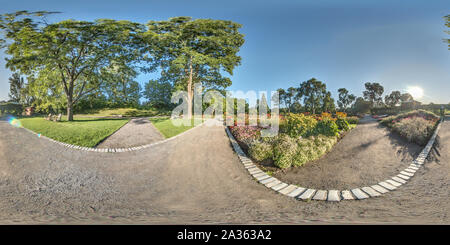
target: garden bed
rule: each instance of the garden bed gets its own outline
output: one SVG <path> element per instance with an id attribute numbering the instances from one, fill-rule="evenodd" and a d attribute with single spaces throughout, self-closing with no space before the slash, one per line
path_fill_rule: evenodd
<path id="1" fill-rule="evenodd" d="M 329 113 L 323 113 L 325 114 L 312 116 L 300 114 L 290 114 L 280 119 L 280 130 L 278 135 L 274 137 L 261 137 L 261 127 L 244 125 L 242 126 L 231 126 L 230 130 L 243 150 L 264 170 L 270 174 L 285 169 L 293 167 L 299 167 L 307 163 L 315 161 L 319 159 L 324 155 L 331 150 L 334 145 L 351 129 L 355 127 L 354 123 L 351 125 L 347 122 L 345 113 L 340 113 L 334 118 Z"/>
<path id="2" fill-rule="evenodd" d="M 401 136 L 410 142 L 412 142 L 422 146 L 426 145 L 428 141 L 432 135 L 435 129 L 438 124 L 440 117 L 433 113 L 428 111 L 422 110 L 416 110 L 410 112 L 388 117 L 381 120 L 381 124 L 388 127 L 394 132 Z"/>

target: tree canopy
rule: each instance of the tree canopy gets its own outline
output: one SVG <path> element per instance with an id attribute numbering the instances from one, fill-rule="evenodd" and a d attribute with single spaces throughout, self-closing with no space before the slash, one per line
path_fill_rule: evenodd
<path id="1" fill-rule="evenodd" d="M 4 14 L 0 20 L 0 28 L 5 31 L 5 39 L 2 43 L 8 56 L 6 66 L 13 71 L 19 71 L 23 74 L 37 78 L 35 88 L 41 87 L 41 93 L 47 88 L 54 87 L 54 92 L 64 91 L 65 97 L 64 103 L 67 108 L 68 120 L 73 120 L 73 106 L 84 96 L 99 88 L 108 72 L 108 68 L 116 66 L 125 67 L 130 67 L 139 60 L 141 34 L 144 29 L 142 25 L 128 21 L 119 21 L 107 19 L 96 20 L 92 22 L 88 21 L 66 20 L 55 23 L 49 23 L 39 18 L 51 13 L 45 12 L 33 12 L 22 11 L 11 14 Z"/>
<path id="2" fill-rule="evenodd" d="M 231 85 L 231 79 L 223 75 L 224 72 L 233 75 L 233 69 L 241 63 L 241 57 L 237 55 L 241 46 L 244 44 L 244 35 L 239 32 L 240 24 L 225 20 L 197 19 L 194 20 L 190 17 L 175 17 L 165 21 L 151 21 L 147 23 L 148 30 L 145 36 L 147 43 L 147 50 L 152 58 L 150 64 L 149 69 L 153 69 L 157 68 L 161 69 L 161 76 L 169 77 L 172 81 L 176 90 L 183 90 L 188 92 L 188 116 L 192 115 L 192 102 L 195 83 L 201 83 L 203 88 L 208 89 L 214 89 L 224 92 L 224 89 Z"/>
<path id="3" fill-rule="evenodd" d="M 338 88 L 339 98 L 337 102 L 337 103 L 340 109 L 340 110 L 344 111 L 354 102 L 356 98 L 355 95 L 351 94 L 350 95 L 348 90 L 344 88 L 340 88 L 339 90 Z"/>
<path id="4" fill-rule="evenodd" d="M 366 89 L 363 93 L 364 97 L 365 100 L 370 102 L 371 104 L 371 106 L 380 106 L 378 105 L 382 104 L 382 97 L 381 97 L 384 92 L 384 90 L 383 86 L 378 83 L 369 83 L 369 82 L 364 84 Z"/>

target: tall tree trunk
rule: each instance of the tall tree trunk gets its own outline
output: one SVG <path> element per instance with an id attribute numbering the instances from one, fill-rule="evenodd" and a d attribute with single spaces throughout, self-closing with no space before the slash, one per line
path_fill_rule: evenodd
<path id="1" fill-rule="evenodd" d="M 193 100 L 193 73 L 192 60 L 192 56 L 190 60 L 189 71 L 189 75 L 187 87 L 188 99 L 188 117 L 189 119 L 192 118 Z"/>
<path id="2" fill-rule="evenodd" d="M 73 121 L 73 102 L 71 97 L 68 98 L 67 111 L 67 120 L 69 121 Z"/>

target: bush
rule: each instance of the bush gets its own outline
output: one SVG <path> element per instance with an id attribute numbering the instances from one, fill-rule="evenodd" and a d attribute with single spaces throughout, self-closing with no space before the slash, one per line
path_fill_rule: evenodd
<path id="1" fill-rule="evenodd" d="M 267 142 L 263 142 L 256 140 L 255 140 L 250 144 L 249 149 L 249 155 L 254 159 L 258 161 L 263 161 L 267 159 L 271 159 L 273 155 L 273 150 L 271 144 Z"/>
<path id="2" fill-rule="evenodd" d="M 359 120 L 360 119 L 356 116 L 351 116 L 353 117 L 347 117 L 346 119 L 349 124 L 358 124 Z"/>
<path id="3" fill-rule="evenodd" d="M 275 142 L 273 149 L 273 155 L 274 165 L 282 169 L 291 167 L 292 166 L 293 158 L 297 150 L 297 144 L 294 139 L 293 139 L 287 135 L 280 135 Z"/>
<path id="4" fill-rule="evenodd" d="M 245 125 L 241 126 L 236 126 L 230 127 L 230 129 L 235 138 L 239 141 L 249 146 L 253 140 L 258 139 L 260 136 L 260 131 L 261 129 L 255 126 L 248 126 Z"/>
<path id="5" fill-rule="evenodd" d="M 317 120 L 311 116 L 306 116 L 303 114 L 296 114 L 290 113 L 286 116 L 285 121 L 285 123 L 281 124 L 281 125 L 286 128 L 281 129 L 288 134 L 290 136 L 296 138 L 300 136 L 304 137 L 310 135 L 313 131 L 317 123 Z"/>
<path id="6" fill-rule="evenodd" d="M 433 122 L 420 117 L 413 118 L 409 118 L 403 119 L 399 122 L 393 124 L 393 130 L 398 133 L 402 136 L 406 138 L 409 142 L 413 142 L 423 146 L 423 145 L 427 145 L 426 144 L 433 131 L 435 125 Z"/>
<path id="7" fill-rule="evenodd" d="M 336 123 L 333 121 L 329 119 L 325 119 L 323 120 L 318 122 L 315 128 L 315 135 L 319 135 L 332 136 L 337 136 L 339 131 L 339 129 Z"/>
<path id="8" fill-rule="evenodd" d="M 350 128 L 350 126 L 346 119 L 342 118 L 338 118 L 336 121 L 336 125 L 337 125 L 339 130 L 341 130 L 348 131 Z"/>
<path id="9" fill-rule="evenodd" d="M 21 115 L 23 111 L 23 107 L 21 104 L 10 102 L 0 103 L 0 115 L 5 115 L 9 114 L 14 115 Z"/>
<path id="10" fill-rule="evenodd" d="M 440 119 L 440 117 L 433 113 L 428 111 L 422 110 L 416 110 L 408 112 L 399 114 L 395 116 L 391 116 L 384 118 L 381 122 L 382 125 L 392 128 L 393 127 L 395 123 L 399 122 L 404 119 L 409 118 L 409 119 L 419 117 L 429 121 L 436 122 Z"/>

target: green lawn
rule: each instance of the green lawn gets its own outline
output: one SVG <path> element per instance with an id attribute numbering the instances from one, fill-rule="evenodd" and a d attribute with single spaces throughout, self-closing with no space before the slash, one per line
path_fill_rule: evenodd
<path id="1" fill-rule="evenodd" d="M 179 134 L 189 129 L 194 127 L 194 126 L 193 122 L 191 125 L 187 126 L 182 125 L 180 126 L 175 126 L 170 118 L 150 118 L 150 120 L 157 129 L 167 138 L 169 138 Z M 182 122 L 182 119 L 174 119 L 175 122 Z"/>
<path id="2" fill-rule="evenodd" d="M 94 147 L 104 139 L 116 131 L 129 121 L 126 119 L 105 119 L 83 118 L 75 117 L 75 121 L 69 122 L 64 119 L 60 122 L 56 122 L 48 121 L 40 117 L 34 117 L 32 118 L 24 118 L 20 119 L 22 126 L 33 131 L 34 132 L 61 142 L 86 147 Z"/>
<path id="3" fill-rule="evenodd" d="M 161 116 L 165 116 L 170 114 L 170 111 L 165 110 L 149 109 L 147 110 L 131 108 L 118 108 L 114 109 L 101 109 L 85 111 L 84 113 L 80 113 L 76 114 L 76 116 L 81 117 L 109 117 L 121 115 L 124 117 L 144 117 Z"/>

